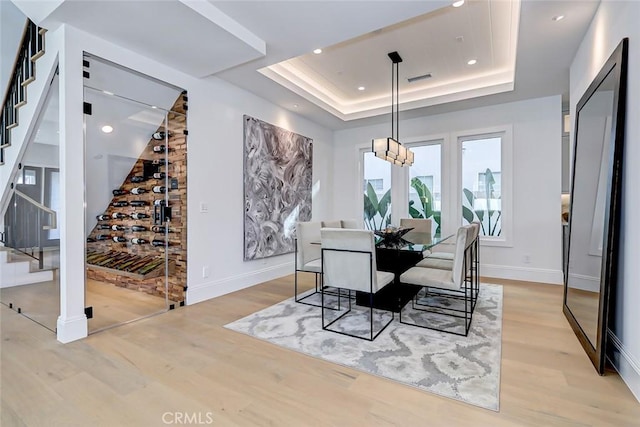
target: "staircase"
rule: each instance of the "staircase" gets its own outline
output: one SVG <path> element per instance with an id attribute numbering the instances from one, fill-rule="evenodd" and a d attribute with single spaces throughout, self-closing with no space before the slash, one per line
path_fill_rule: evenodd
<path id="1" fill-rule="evenodd" d="M 55 227 L 55 212 L 43 205 L 17 191 L 11 182 L 9 191 L 4 191 L 5 198 L 0 205 L 0 223 L 3 227 L 0 231 L 0 288 L 4 288 L 53 280 L 54 276 L 52 269 L 44 269 L 44 254 L 40 244 L 38 257 L 35 252 L 31 255 L 25 252 L 25 248 L 17 248 L 7 247 L 6 231 L 11 229 L 14 218 L 8 223 L 3 223 L 5 212 L 2 207 L 6 207 L 9 200 L 16 206 L 15 215 L 23 217 L 27 216 L 26 206 L 34 212 L 38 220 L 32 226 L 37 230 Z M 28 87 L 36 78 L 36 61 L 45 54 L 45 36 L 46 31 L 27 18 L 1 106 L 0 123 L 0 167 L 13 167 L 13 162 L 5 166 L 5 152 L 11 145 L 12 129 L 19 127 L 19 109 L 28 103 L 27 91 Z M 42 224 L 41 219 L 46 214 L 50 215 L 49 224 Z M 22 143 L 13 148 L 19 151 Z M 9 181 L 13 182 L 14 177 L 9 176 Z"/>
<path id="2" fill-rule="evenodd" d="M 26 255 L 18 254 L 7 248 L 0 247 L 0 288 L 4 288 L 48 281 L 53 281 L 53 270 L 39 270 L 34 265 L 35 260 Z"/>
<path id="3" fill-rule="evenodd" d="M 11 146 L 11 130 L 19 125 L 19 108 L 27 104 L 27 86 L 35 80 L 37 59 L 44 55 L 45 49 L 45 37 L 46 29 L 39 27 L 30 20 L 27 20 L 8 84 L 2 104 L 2 109 L 0 117 L 0 166 L 4 165 L 5 155 L 4 150 Z"/>

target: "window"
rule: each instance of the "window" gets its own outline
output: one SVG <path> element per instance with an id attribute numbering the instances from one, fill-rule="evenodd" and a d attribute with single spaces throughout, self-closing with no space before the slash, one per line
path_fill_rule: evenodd
<path id="1" fill-rule="evenodd" d="M 483 172 L 478 174 L 478 185 L 477 192 L 480 194 L 484 194 L 486 187 L 487 189 L 486 182 L 487 177 L 486 172 Z M 493 191 L 499 194 L 501 187 L 501 172 L 492 172 L 492 178 L 494 179 L 493 188 L 492 186 Z"/>
<path id="2" fill-rule="evenodd" d="M 18 176 L 17 184 L 32 185 L 36 185 L 37 183 L 36 175 L 36 171 L 32 169 L 25 169 L 27 168 L 23 169 L 23 173 Z"/>
<path id="3" fill-rule="evenodd" d="M 378 179 L 365 179 L 364 184 L 364 190 L 366 193 L 368 184 L 371 184 L 374 190 L 378 191 L 382 191 L 384 187 L 384 180 L 380 178 Z"/>
<path id="4" fill-rule="evenodd" d="M 502 233 L 502 222 L 503 218 L 502 201 L 502 136 L 477 136 L 463 139 L 461 145 L 462 167 L 461 171 L 462 179 L 462 213 L 463 225 L 477 220 L 481 225 L 480 235 L 485 236 L 499 237 Z"/>
<path id="5" fill-rule="evenodd" d="M 410 168 L 409 172 L 408 195 L 408 212 L 410 217 L 415 218 L 431 218 L 433 222 L 432 230 L 437 236 L 440 232 L 442 214 L 442 202 L 441 198 L 442 192 L 441 157 L 441 143 L 426 145 L 414 145 L 410 147 L 414 154 L 414 163 Z"/>
<path id="6" fill-rule="evenodd" d="M 365 227 L 372 230 L 382 229 L 391 223 L 391 164 L 388 162 L 377 157 L 371 152 L 363 152 L 364 194 L 364 210 L 363 214 Z"/>

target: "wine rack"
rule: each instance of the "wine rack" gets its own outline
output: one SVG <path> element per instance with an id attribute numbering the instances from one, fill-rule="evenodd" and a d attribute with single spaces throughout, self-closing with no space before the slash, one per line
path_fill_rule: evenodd
<path id="1" fill-rule="evenodd" d="M 187 249 L 186 238 L 186 180 L 187 176 L 186 161 L 186 93 L 181 93 L 167 116 L 166 129 L 164 125 L 149 135 L 149 142 L 119 187 L 108 189 L 111 199 L 104 211 L 96 219 L 96 225 L 87 238 L 87 277 L 119 286 L 137 290 L 164 297 L 164 263 L 147 271 L 143 264 L 152 265 L 166 258 L 169 264 L 168 296 L 171 301 L 182 302 L 185 298 Z M 117 263 L 126 260 L 140 263 L 140 267 L 130 271 L 132 264 Z M 165 147 L 158 152 L 153 148 L 161 145 Z M 168 139 L 164 137 L 166 131 Z"/>
<path id="2" fill-rule="evenodd" d="M 124 252 L 119 252 L 113 251 L 105 252 L 87 251 L 86 261 L 91 267 L 91 268 L 111 273 L 115 270 L 119 275 L 140 280 L 154 278 L 164 276 L 165 272 L 165 261 L 164 257 L 151 255 L 143 256 L 136 255 Z M 169 261 L 168 269 L 170 274 L 172 274 L 176 263 Z"/>

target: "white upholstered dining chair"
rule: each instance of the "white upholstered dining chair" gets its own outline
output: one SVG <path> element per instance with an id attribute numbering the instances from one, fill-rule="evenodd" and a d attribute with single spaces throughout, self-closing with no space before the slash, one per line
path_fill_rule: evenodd
<path id="1" fill-rule="evenodd" d="M 456 234 L 455 248 L 450 268 L 448 269 L 419 266 L 424 260 L 408 270 L 400 276 L 400 283 L 421 286 L 426 290 L 425 294 L 419 293 L 400 312 L 400 322 L 402 323 L 459 335 L 467 336 L 471 324 L 473 312 L 477 298 L 477 293 L 473 283 L 473 274 L 468 274 L 473 244 L 474 226 L 468 225 L 459 228 Z M 452 327 L 450 322 L 444 322 L 445 327 L 438 327 L 436 320 L 444 316 L 463 319 L 463 333 Z M 422 299 L 433 300 L 440 303 L 421 302 Z M 403 321 L 403 316 L 411 318 L 412 322 Z M 461 302 L 461 307 L 451 301 L 456 300 Z M 433 289 L 437 290 L 437 294 L 429 293 Z M 436 313 L 427 316 L 423 316 L 424 313 Z"/>
<path id="2" fill-rule="evenodd" d="M 309 305 L 319 306 L 319 304 L 313 304 L 304 300 L 315 294 L 320 290 L 321 282 L 321 249 L 320 245 L 321 237 L 321 222 L 296 222 L 295 264 L 294 291 L 295 301 Z M 301 296 L 298 291 L 298 275 L 303 272 L 315 274 L 315 291 L 307 293 Z"/>
<path id="3" fill-rule="evenodd" d="M 322 228 L 342 228 L 342 225 L 341 220 L 330 220 L 326 221 L 322 221 Z"/>
<path id="4" fill-rule="evenodd" d="M 432 226 L 432 219 L 412 218 L 400 218 L 400 227 L 408 227 L 413 228 L 412 232 L 416 233 L 420 233 L 431 234 Z"/>
<path id="5" fill-rule="evenodd" d="M 324 285 L 341 289 L 349 292 L 358 291 L 369 294 L 369 302 L 367 310 L 354 309 L 352 314 L 352 298 L 347 298 L 347 307 L 342 311 L 340 293 L 336 296 L 327 296 L 322 289 L 322 329 L 371 341 L 375 339 L 394 319 L 394 313 L 373 308 L 373 295 L 394 280 L 394 273 L 378 271 L 376 267 L 376 251 L 373 231 L 361 230 L 321 228 L 322 243 L 322 270 Z M 325 309 L 331 309 L 330 318 L 325 315 Z M 376 333 L 374 330 L 376 323 L 378 325 Z M 349 321 L 345 318 L 355 316 Z M 338 312 L 336 312 L 336 301 Z M 388 321 L 384 320 L 388 316 Z"/>
<path id="6" fill-rule="evenodd" d="M 341 220 L 341 227 L 344 229 L 363 229 L 363 227 L 359 224 L 357 220 L 353 219 L 349 219 L 347 220 Z"/>

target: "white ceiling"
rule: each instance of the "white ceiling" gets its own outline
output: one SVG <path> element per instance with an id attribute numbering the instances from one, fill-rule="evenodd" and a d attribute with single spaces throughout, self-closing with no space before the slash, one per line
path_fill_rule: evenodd
<path id="1" fill-rule="evenodd" d="M 520 5 L 520 1 L 478 0 L 465 2 L 461 7 L 448 6 L 371 33 L 327 47 L 319 54 L 310 53 L 258 70 L 263 74 L 345 121 L 389 112 L 391 84 L 389 52 L 398 51 L 403 60 L 399 67 L 399 94 L 403 109 L 411 109 L 489 94 L 513 90 Z M 411 82 L 407 79 L 427 74 L 432 77 Z M 467 62 L 471 60 L 477 61 L 472 66 Z"/>
<path id="2" fill-rule="evenodd" d="M 554 94 L 568 95 L 570 63 L 600 0 L 521 0 L 517 35 L 499 25 L 500 9 L 514 10 L 512 2 L 501 0 L 470 0 L 458 10 L 452 10 L 449 1 L 371 0 L 350 1 L 272 0 L 244 1 L 186 0 L 142 1 L 84 1 L 58 0 L 48 3 L 46 8 L 35 6 L 40 2 L 29 0 L 13 0 L 16 5 L 30 16 L 37 16 L 41 25 L 51 29 L 62 23 L 67 23 L 198 77 L 221 78 L 325 126 L 336 129 L 389 121 L 383 96 L 386 89 L 388 96 L 386 103 L 390 105 L 390 62 L 385 54 L 396 49 L 404 58 L 400 71 L 404 78 L 425 72 L 435 73 L 433 79 L 422 81 L 419 85 L 446 91 L 459 90 L 451 81 L 453 75 L 468 79 L 473 73 L 490 74 L 512 61 L 513 90 L 500 93 L 486 89 L 492 85 L 486 82 L 481 96 L 468 99 L 454 96 L 428 100 L 424 94 L 413 99 L 401 96 L 402 118 L 406 118 Z M 348 104 L 363 97 L 381 100 L 378 106 L 368 108 L 366 115 L 378 115 L 348 121 L 332 113 L 302 90 L 293 91 L 263 75 L 258 70 L 301 56 L 292 62 L 323 83 L 323 88 L 335 94 Z M 505 33 L 512 40 L 517 40 L 516 60 L 507 58 Z M 432 18 L 422 16 L 432 11 L 441 20 L 422 27 L 418 23 Z M 470 55 L 478 56 L 478 64 L 472 68 L 463 62 Z M 325 47 L 325 53 L 315 56 L 309 53 L 317 47 Z M 560 13 L 566 18 L 556 23 L 550 19 Z M 368 89 L 363 93 L 353 90 L 360 84 Z M 454 34 L 464 36 L 464 42 L 456 42 Z M 457 19 L 446 16 L 457 11 Z"/>

